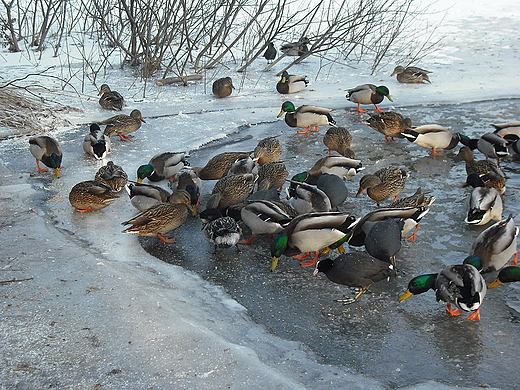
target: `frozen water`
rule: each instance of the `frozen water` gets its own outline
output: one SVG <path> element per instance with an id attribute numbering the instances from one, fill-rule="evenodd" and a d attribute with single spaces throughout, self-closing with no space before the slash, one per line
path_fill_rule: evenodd
<path id="1" fill-rule="evenodd" d="M 283 258 L 278 273 L 268 273 L 267 239 L 238 255 L 229 250 L 212 259 L 196 218 L 174 232 L 179 243 L 166 246 L 156 240 L 121 234 L 121 222 L 137 213 L 123 195 L 114 205 L 95 213 L 74 213 L 67 199 L 70 188 L 79 181 L 90 179 L 101 164 L 84 155 L 80 144 L 91 122 L 112 115 L 98 108 L 95 86 L 90 86 L 84 97 L 55 97 L 85 111 L 72 119 L 76 125 L 53 132 L 65 149 L 63 176 L 59 181 L 36 171 L 25 137 L 7 138 L 0 145 L 4 181 L 0 188 L 3 280 L 30 279 L 2 285 L 2 387 L 8 389 L 64 388 L 159 389 L 172 388 L 377 389 L 411 386 L 419 390 L 485 386 L 514 389 L 519 379 L 516 367 L 520 351 L 508 337 L 518 334 L 518 287 L 512 286 L 489 291 L 481 323 L 449 320 L 429 293 L 397 306 L 396 299 L 412 273 L 435 271 L 444 264 L 460 260 L 477 231 L 461 226 L 464 197 L 458 186 L 464 168 L 448 153 L 445 158 L 431 159 L 428 152 L 404 141 L 387 146 L 380 135 L 360 123 L 354 104 L 344 100 L 347 88 L 367 82 L 389 86 L 395 103 L 385 102 L 381 107 L 406 113 L 416 124 L 439 123 L 472 136 L 490 130 L 489 123 L 519 119 L 518 26 L 519 12 L 514 1 L 506 0 L 490 9 L 486 1 L 437 2 L 439 11 L 451 7 L 440 30 L 447 34 L 443 47 L 417 65 L 432 71 L 432 85 L 404 85 L 389 77 L 394 63 L 372 76 L 366 68 L 322 67 L 312 58 L 290 70 L 310 76 L 310 88 L 289 98 L 297 104 L 309 103 L 334 108 L 336 120 L 353 130 L 356 154 L 363 157 L 367 172 L 395 162 L 413 170 L 406 191 L 412 193 L 418 185 L 431 190 L 438 198 L 419 233 L 419 242 L 405 246 L 399 256 L 405 276 L 372 288 L 372 293 L 357 304 L 344 308 L 332 301 L 346 290 L 312 277 L 292 259 Z M 256 68 L 242 74 L 228 72 L 237 88 L 229 99 L 216 99 L 210 94 L 212 78 L 185 87 L 174 85 L 160 87 L 148 85 L 146 97 L 132 75 L 115 70 L 105 80 L 128 99 L 128 111 L 139 107 L 147 121 L 130 142 L 115 141 L 109 157 L 135 178 L 136 168 L 160 151 L 191 151 L 191 165 L 201 165 L 216 151 L 249 148 L 266 135 L 282 134 L 287 162 L 292 173 L 313 163 L 324 150 L 320 135 L 300 136 L 275 117 L 286 97 L 274 93 L 275 72 L 259 73 L 265 64 L 262 57 Z M 509 177 L 504 213 L 518 214 L 518 165 L 511 160 L 503 165 Z M 12 78 L 35 70 L 22 54 L 2 53 L 0 64 Z M 345 204 L 359 215 L 373 206 L 365 198 L 349 198 Z M 208 149 L 199 146 L 230 134 L 226 141 Z M 46 58 L 39 66 L 42 70 L 58 59 Z M 351 179 L 349 191 L 354 193 L 358 178 Z M 213 182 L 207 182 L 203 193 L 210 193 Z M 437 20 L 444 12 L 430 16 Z"/>

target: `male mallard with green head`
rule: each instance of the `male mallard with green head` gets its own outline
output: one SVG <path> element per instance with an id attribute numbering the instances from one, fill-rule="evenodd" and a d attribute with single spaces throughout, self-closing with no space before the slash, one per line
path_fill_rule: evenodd
<path id="1" fill-rule="evenodd" d="M 302 105 L 296 109 L 293 103 L 289 101 L 287 101 L 282 104 L 281 110 L 277 117 L 280 117 L 285 114 L 285 121 L 288 126 L 293 127 L 303 128 L 306 130 L 298 131 L 298 133 L 306 133 L 309 131 L 318 131 L 320 125 L 335 125 L 335 121 L 330 114 L 331 109 L 310 105 Z"/>
<path id="2" fill-rule="evenodd" d="M 367 111 L 360 108 L 360 104 L 373 104 L 377 112 L 383 112 L 383 110 L 379 109 L 377 105 L 383 101 L 384 97 L 386 97 L 391 101 L 393 101 L 388 88 L 385 86 L 378 86 L 371 84 L 363 84 L 349 90 L 346 96 L 347 100 L 358 104 L 358 112 L 362 113 Z"/>
<path id="3" fill-rule="evenodd" d="M 307 87 L 308 83 L 307 76 L 289 75 L 288 71 L 283 71 L 280 81 L 276 84 L 276 88 L 279 93 L 284 94 L 296 93 L 301 91 Z"/>
<path id="4" fill-rule="evenodd" d="M 48 167 L 54 170 L 56 177 L 60 178 L 60 171 L 63 154 L 63 151 L 56 139 L 48 136 L 39 136 L 37 137 L 33 137 L 29 139 L 30 152 L 36 160 L 37 166 L 39 172 L 47 172 L 48 170 L 40 167 L 40 161 L 44 163 Z"/>
<path id="5" fill-rule="evenodd" d="M 480 320 L 480 309 L 487 291 L 485 280 L 476 268 L 470 264 L 449 265 L 439 273 L 422 275 L 415 277 L 409 282 L 407 291 L 397 300 L 401 302 L 415 295 L 423 293 L 431 289 L 436 291 L 436 300 L 447 303 L 447 307 L 446 311 L 453 316 L 463 315 L 460 310 L 467 312 L 474 312 L 466 319 L 473 320 Z M 456 306 L 454 310 L 451 305 Z"/>

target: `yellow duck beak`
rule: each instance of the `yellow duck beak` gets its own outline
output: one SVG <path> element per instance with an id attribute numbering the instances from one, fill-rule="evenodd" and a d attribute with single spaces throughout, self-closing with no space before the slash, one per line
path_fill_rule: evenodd
<path id="1" fill-rule="evenodd" d="M 60 178 L 60 168 L 56 168 L 54 169 L 56 177 L 59 178 Z"/>
<path id="2" fill-rule="evenodd" d="M 279 258 L 275 257 L 272 257 L 272 261 L 271 263 L 270 270 L 273 271 L 276 269 L 278 262 Z"/>
<path id="3" fill-rule="evenodd" d="M 284 110 L 281 110 L 279 114 L 278 113 L 277 118 L 281 117 L 285 112 Z"/>
<path id="4" fill-rule="evenodd" d="M 393 101 L 393 100 L 391 96 L 392 95 L 388 95 L 386 96 L 392 103 Z"/>
<path id="5" fill-rule="evenodd" d="M 411 293 L 408 289 L 400 298 L 399 296 L 398 302 L 401 302 L 413 296 L 415 294 Z"/>
<path id="6" fill-rule="evenodd" d="M 490 289 L 498 286 L 503 283 L 498 279 L 495 280 L 486 288 Z"/>

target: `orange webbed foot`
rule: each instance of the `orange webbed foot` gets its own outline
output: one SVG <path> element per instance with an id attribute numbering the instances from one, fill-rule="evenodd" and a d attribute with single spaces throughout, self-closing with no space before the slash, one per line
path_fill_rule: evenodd
<path id="1" fill-rule="evenodd" d="M 311 128 L 311 126 L 309 126 L 304 130 L 298 131 L 298 134 L 304 134 L 308 132 Z"/>
<path id="2" fill-rule="evenodd" d="M 416 241 L 417 231 L 419 230 L 420 224 L 417 224 L 413 233 L 409 236 L 405 238 L 405 240 L 414 242 Z"/>
<path id="3" fill-rule="evenodd" d="M 308 267 L 313 266 L 317 264 L 318 256 L 319 258 L 320 251 L 316 251 L 314 256 L 313 256 L 312 260 L 305 262 L 300 262 L 300 265 L 303 267 Z M 310 253 L 309 254 L 310 256 Z"/>
<path id="4" fill-rule="evenodd" d="M 119 136 L 121 141 L 127 141 L 134 137 L 135 136 L 129 135 L 125 135 L 127 136 L 120 134 L 117 135 Z"/>
<path id="5" fill-rule="evenodd" d="M 176 240 L 169 235 L 165 235 L 158 233 L 157 236 L 162 242 L 167 243 L 175 243 Z"/>
<path id="6" fill-rule="evenodd" d="M 252 235 L 248 240 L 240 241 L 239 240 L 238 244 L 245 244 L 243 245 L 253 244 L 254 240 L 256 237 L 256 235 Z"/>
<path id="7" fill-rule="evenodd" d="M 448 304 L 446 310 L 446 312 L 452 316 L 459 316 L 463 314 L 461 310 L 457 308 L 453 309 L 452 309 L 450 304 Z"/>
<path id="8" fill-rule="evenodd" d="M 90 206 L 85 209 L 77 209 L 75 210 L 82 213 L 86 212 L 90 212 L 93 211 L 92 207 Z"/>
<path id="9" fill-rule="evenodd" d="M 476 311 L 469 316 L 468 315 L 467 320 L 480 320 L 480 306 Z"/>
<path id="10" fill-rule="evenodd" d="M 376 112 L 385 112 L 385 111 L 380 109 L 377 105 L 374 104 Z"/>

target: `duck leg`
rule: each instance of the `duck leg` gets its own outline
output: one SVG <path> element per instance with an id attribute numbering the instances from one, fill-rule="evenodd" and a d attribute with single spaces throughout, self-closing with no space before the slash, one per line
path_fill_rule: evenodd
<path id="1" fill-rule="evenodd" d="M 317 264 L 318 256 L 319 258 L 320 251 L 316 251 L 312 260 L 308 261 L 299 262 L 302 267 L 309 267 Z M 310 256 L 310 253 L 309 254 Z"/>
<path id="2" fill-rule="evenodd" d="M 119 136 L 121 141 L 127 141 L 134 137 L 135 136 L 129 135 L 125 135 L 118 133 L 117 135 Z"/>
<path id="3" fill-rule="evenodd" d="M 167 243 L 175 243 L 176 240 L 170 235 L 165 235 L 158 233 L 157 232 L 157 236 L 162 242 Z"/>
<path id="4" fill-rule="evenodd" d="M 376 104 L 374 104 L 376 112 L 384 112 L 384 110 L 382 110 L 379 108 L 378 107 Z"/>
<path id="5" fill-rule="evenodd" d="M 90 212 L 93 211 L 92 207 L 90 206 L 85 209 L 77 209 L 75 210 L 82 213 L 86 212 Z"/>
<path id="6" fill-rule="evenodd" d="M 469 316 L 468 315 L 467 320 L 480 320 L 480 306 L 476 311 Z"/>
<path id="7" fill-rule="evenodd" d="M 304 134 L 308 132 L 311 128 L 313 126 L 309 126 L 304 130 L 298 131 L 299 134 Z"/>
<path id="8" fill-rule="evenodd" d="M 413 233 L 409 236 L 405 238 L 405 240 L 415 242 L 417 233 L 418 229 L 419 231 L 420 224 L 417 224 Z"/>
<path id="9" fill-rule="evenodd" d="M 37 165 L 39 173 L 40 172 L 48 172 L 48 169 L 45 168 L 41 168 L 40 163 L 40 161 L 38 160 L 36 160 Z"/>
<path id="10" fill-rule="evenodd" d="M 512 263 L 506 264 L 509 266 L 516 266 L 518 265 L 518 261 L 519 255 L 518 250 L 515 254 L 515 255 L 514 259 Z"/>
<path id="11" fill-rule="evenodd" d="M 452 316 L 458 316 L 462 315 L 462 311 L 457 308 L 453 309 L 452 310 L 451 304 L 447 304 L 446 312 Z"/>
<path id="12" fill-rule="evenodd" d="M 367 110 L 365 110 L 361 109 L 360 103 L 358 103 L 358 109 L 357 107 L 358 112 L 363 113 L 367 112 Z"/>
<path id="13" fill-rule="evenodd" d="M 310 131 L 315 132 L 319 131 L 319 126 L 314 127 L 316 128 L 310 129 Z"/>
<path id="14" fill-rule="evenodd" d="M 252 235 L 248 240 L 246 240 L 238 242 L 238 244 L 243 244 L 245 245 L 249 244 L 253 244 L 254 240 L 256 237 L 256 235 Z"/>

